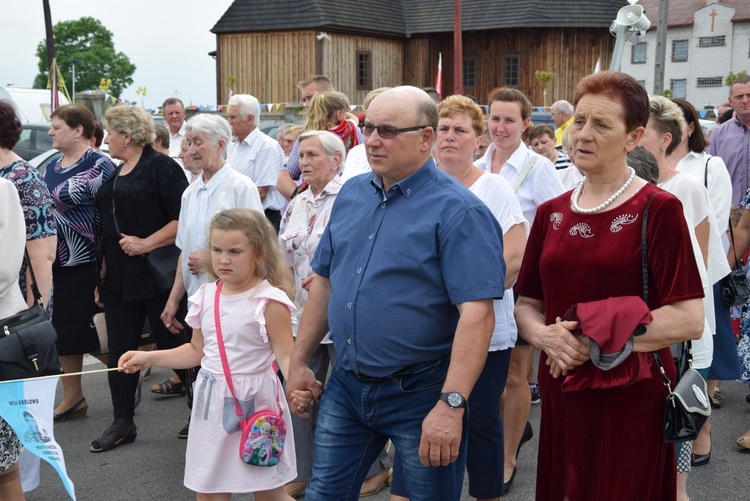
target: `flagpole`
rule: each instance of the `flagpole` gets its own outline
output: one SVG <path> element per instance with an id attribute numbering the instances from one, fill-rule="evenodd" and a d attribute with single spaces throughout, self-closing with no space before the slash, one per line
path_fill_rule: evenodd
<path id="1" fill-rule="evenodd" d="M 68 373 L 53 375 L 11 380 L 0 381 L 0 385 L 7 383 L 23 381 L 35 380 L 56 378 L 63 377 L 74 376 L 78 376 L 90 374 L 101 373 L 115 371 L 119 371 L 119 368 L 108 368 L 106 369 L 102 369 L 80 372 L 72 373 Z"/>
<path id="2" fill-rule="evenodd" d="M 453 94 L 459 95 L 463 95 L 463 65 L 462 42 L 461 2 L 461 0 L 454 0 L 454 77 Z"/>

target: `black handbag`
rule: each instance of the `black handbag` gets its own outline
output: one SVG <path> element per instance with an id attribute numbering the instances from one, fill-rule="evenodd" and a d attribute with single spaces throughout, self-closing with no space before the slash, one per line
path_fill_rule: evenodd
<path id="1" fill-rule="evenodd" d="M 750 297 L 750 283 L 740 261 L 738 260 L 734 245 L 733 229 L 730 221 L 729 227 L 732 246 L 734 253 L 736 269 L 732 269 L 730 273 L 720 280 L 722 299 L 728 307 L 743 305 Z"/>
<path id="2" fill-rule="evenodd" d="M 177 264 L 181 251 L 175 244 L 156 249 L 145 255 L 147 265 L 157 288 L 162 293 L 166 293 L 170 292 L 174 283 L 175 279 Z"/>
<path id="3" fill-rule="evenodd" d="M 173 244 L 155 249 L 149 253 L 142 256 L 146 261 L 147 266 L 157 288 L 161 294 L 170 292 L 174 283 L 178 261 L 181 251 L 176 245 Z M 114 193 L 119 175 L 119 171 L 114 174 L 112 202 L 112 213 L 115 229 L 118 234 L 121 234 L 118 222 L 117 221 L 114 197 Z"/>
<path id="4" fill-rule="evenodd" d="M 27 252 L 25 257 L 31 277 L 31 286 L 34 297 L 36 303 L 29 308 L 4 319 L 0 320 L 0 328 L 3 332 L 0 336 L 0 380 L 4 381 L 52 375 L 58 375 L 62 373 L 55 344 L 57 337 L 55 329 L 51 323 L 46 317 L 41 295 L 38 289 L 30 260 Z"/>
<path id="5" fill-rule="evenodd" d="M 660 371 L 664 384 L 669 391 L 665 404 L 662 427 L 663 439 L 666 443 L 672 443 L 690 441 L 696 439 L 701 428 L 711 413 L 711 409 L 706 382 L 699 373 L 692 368 L 692 353 L 690 340 L 669 346 L 677 369 L 678 382 L 673 390 L 671 386 L 671 382 L 666 374 L 660 357 L 657 352 L 651 352 Z M 646 228 L 647 224 L 648 210 L 651 201 L 650 197 L 645 207 L 642 225 L 642 273 L 644 301 L 648 304 L 648 273 Z"/>
<path id="6" fill-rule="evenodd" d="M 689 368 L 682 376 L 674 389 L 671 389 L 670 381 L 665 372 L 658 354 L 654 351 L 653 355 L 657 362 L 665 384 L 669 390 L 664 411 L 663 424 L 663 438 L 666 443 L 674 443 L 696 440 L 702 426 L 711 414 L 711 409 L 706 382 L 696 370 Z"/>

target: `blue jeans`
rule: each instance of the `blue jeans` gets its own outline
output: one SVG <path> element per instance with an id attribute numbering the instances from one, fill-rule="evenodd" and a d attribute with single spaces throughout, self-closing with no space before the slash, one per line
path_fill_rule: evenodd
<path id="1" fill-rule="evenodd" d="M 404 485 L 411 501 L 426 500 L 460 500 L 466 457 L 466 419 L 463 430 L 460 453 L 457 461 L 445 467 L 422 466 L 418 453 L 422 430 L 422 422 L 438 401 L 449 363 L 448 356 L 438 361 L 417 365 L 404 372 L 375 381 L 366 381 L 336 365 L 329 380 L 319 413 L 315 444 L 313 475 L 305 494 L 305 501 L 355 500 L 359 498 L 360 489 L 370 467 L 390 437 L 395 447 L 404 470 Z"/>
<path id="2" fill-rule="evenodd" d="M 500 413 L 500 396 L 504 390 L 510 362 L 511 349 L 489 352 L 482 372 L 477 380 L 469 397 L 467 466 L 470 496 L 478 498 L 497 498 L 504 494 L 504 431 Z M 396 450 L 391 494 L 408 498 L 404 485 L 404 473 L 402 469 L 398 450 Z"/>

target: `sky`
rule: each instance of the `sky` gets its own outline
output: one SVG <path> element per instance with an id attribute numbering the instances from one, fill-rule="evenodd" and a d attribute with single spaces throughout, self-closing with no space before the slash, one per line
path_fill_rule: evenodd
<path id="1" fill-rule="evenodd" d="M 53 25 L 60 21 L 78 19 L 85 16 L 94 17 L 113 33 L 115 50 L 124 53 L 137 68 L 133 76 L 133 84 L 123 92 L 121 99 L 141 103 L 141 97 L 135 93 L 139 86 L 146 86 L 147 93 L 143 100 L 144 107 L 156 109 L 166 98 L 176 95 L 188 105 L 216 105 L 216 61 L 207 54 L 216 49 L 216 36 L 209 31 L 232 4 L 232 0 L 49 0 Z M 38 72 L 38 60 L 35 54 L 38 43 L 45 39 L 43 0 L 0 0 L 0 86 L 31 87 Z M 72 91 L 72 82 L 66 82 L 68 90 Z"/>

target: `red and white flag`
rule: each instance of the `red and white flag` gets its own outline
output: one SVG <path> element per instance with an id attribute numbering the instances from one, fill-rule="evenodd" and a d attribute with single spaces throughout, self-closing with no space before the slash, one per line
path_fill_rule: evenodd
<path id="1" fill-rule="evenodd" d="M 435 89 L 442 100 L 442 96 L 443 98 L 442 91 L 442 53 L 439 53 L 439 57 L 437 73 L 435 85 Z"/>

